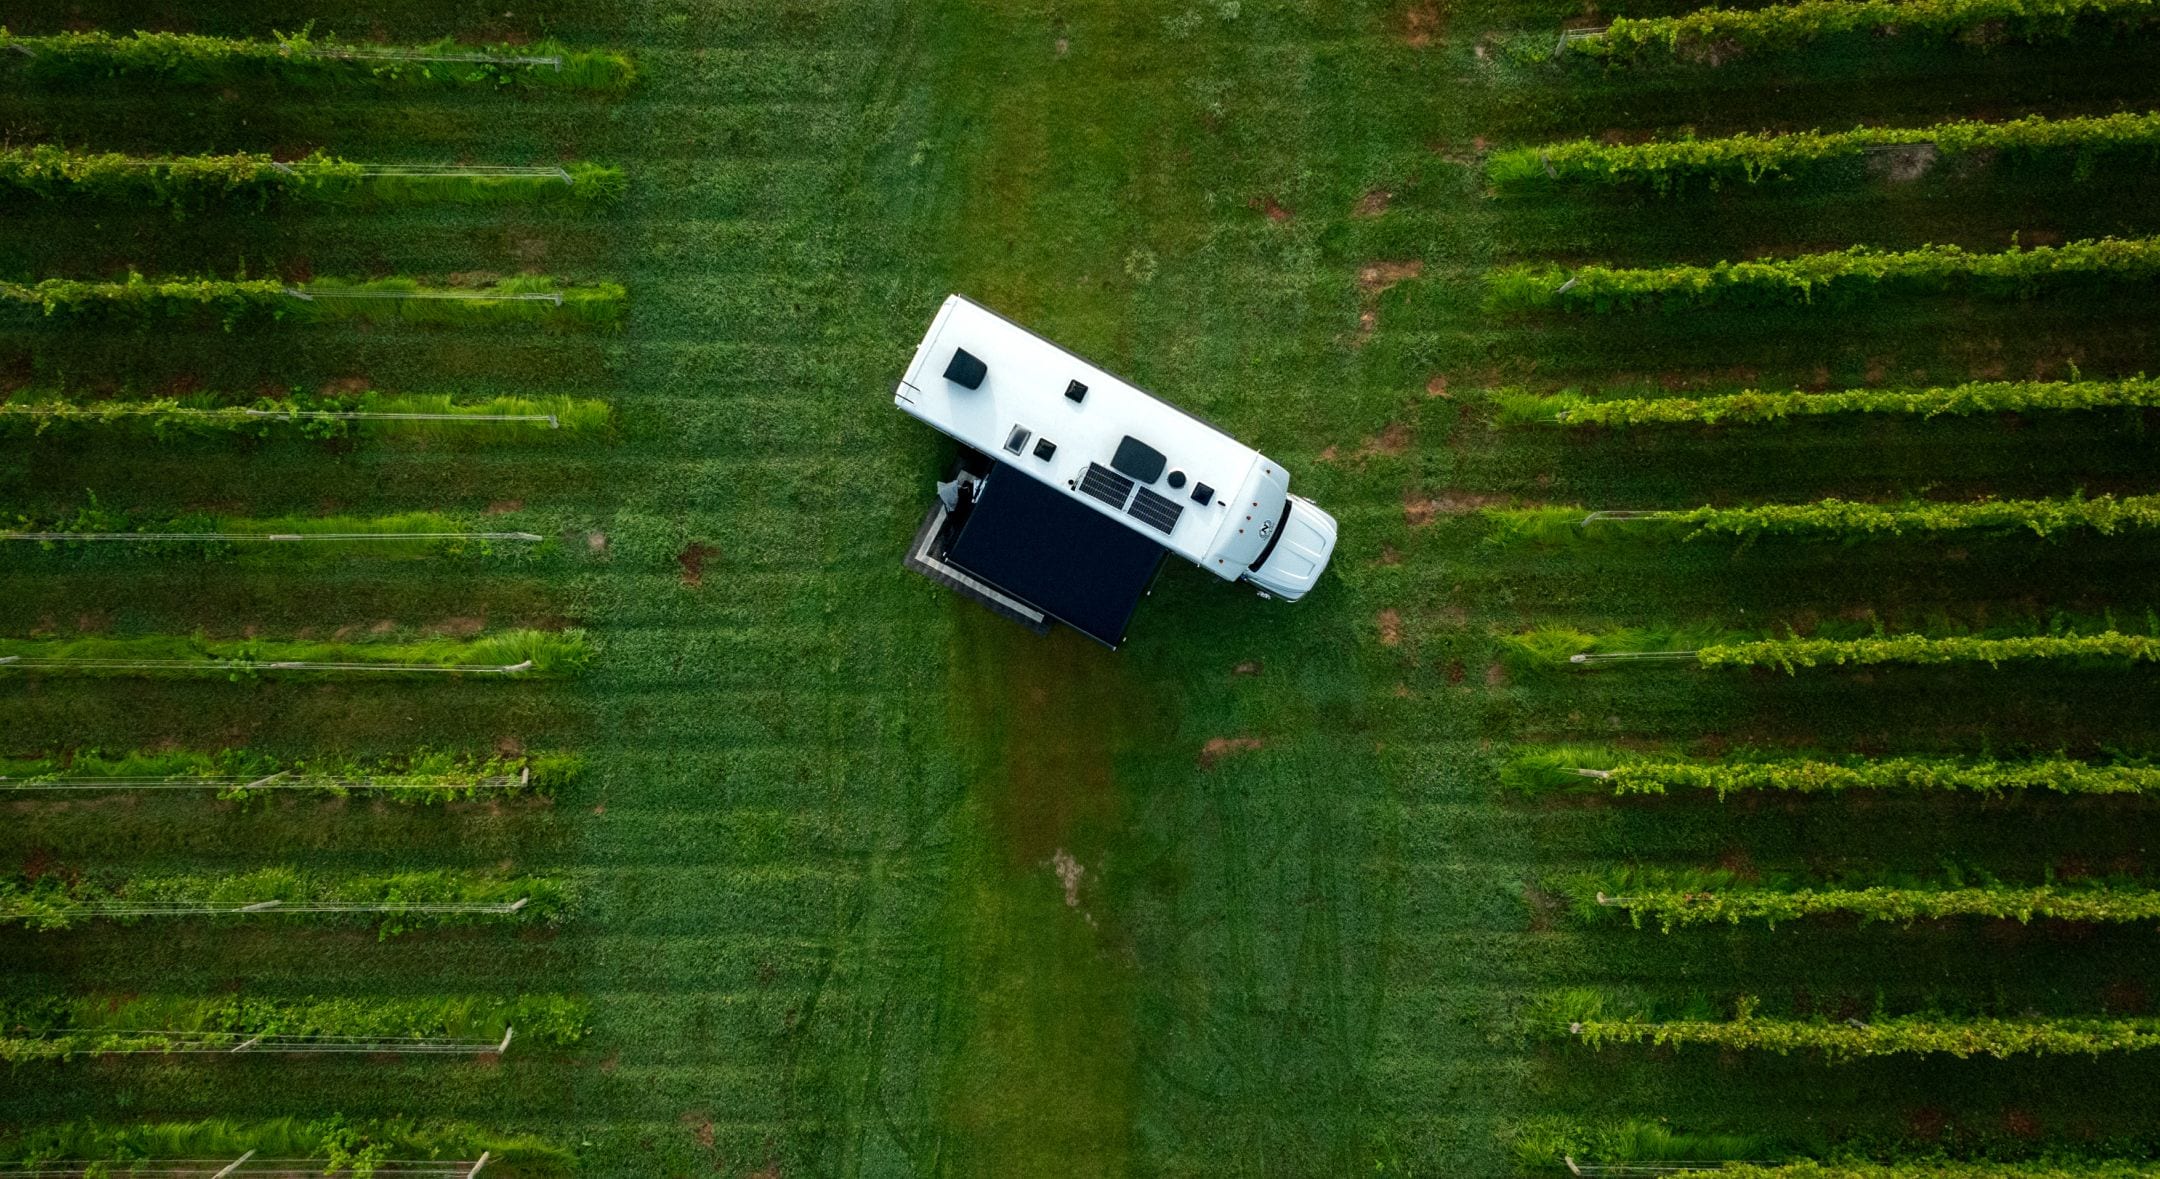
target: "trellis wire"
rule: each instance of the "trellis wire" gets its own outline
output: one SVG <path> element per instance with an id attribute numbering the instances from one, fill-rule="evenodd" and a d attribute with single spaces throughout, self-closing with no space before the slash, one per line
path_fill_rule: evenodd
<path id="1" fill-rule="evenodd" d="M 1564 1156 L 1564 1162 L 1572 1176 L 1653 1176 L 1717 1170 L 1723 1168 L 1730 1160 L 1665 1160 L 1611 1164 L 1579 1164 L 1570 1156 Z"/>
<path id="2" fill-rule="evenodd" d="M 559 416 L 551 414 L 473 414 L 406 412 L 304 410 L 272 410 L 245 408 L 239 411 L 246 416 L 270 419 L 343 420 L 398 420 L 476 422 L 546 422 L 551 429 L 560 429 Z M 144 407 L 140 408 L 103 408 L 98 412 L 174 416 L 224 416 L 231 411 L 217 409 L 182 407 Z M 0 415 L 61 416 L 75 411 L 70 408 L 0 405 Z"/>
<path id="3" fill-rule="evenodd" d="M 165 1044 L 85 1049 L 85 1054 L 98 1055 L 271 1053 L 276 1054 L 333 1054 L 378 1053 L 456 1055 L 503 1055 L 512 1041 L 515 1028 L 507 1028 L 500 1041 L 425 1037 L 250 1034 L 245 1032 L 158 1029 L 90 1028 L 82 1029 L 46 1029 L 24 1038 L 43 1042 L 83 1036 L 94 1040 L 113 1037 L 162 1037 Z"/>
<path id="4" fill-rule="evenodd" d="M 0 655 L 0 669 L 170 670 L 175 669 L 323 671 L 463 673 L 512 675 L 531 670 L 535 664 L 529 659 L 513 665 L 456 665 L 286 661 L 262 662 L 227 659 L 186 660 L 43 659 Z"/>
<path id="5" fill-rule="evenodd" d="M 0 1179 L 80 1179 L 100 1167 L 98 1174 L 124 1175 L 130 1179 L 232 1179 L 249 1176 L 287 1176 L 319 1173 L 327 1159 L 257 1159 L 253 1150 L 234 1160 L 211 1159 L 107 1160 L 55 1160 L 23 1164 L 0 1164 Z M 478 1160 L 382 1160 L 374 1164 L 371 1173 L 378 1179 L 475 1179 L 492 1155 L 485 1151 Z"/>
<path id="6" fill-rule="evenodd" d="M 520 56 L 480 52 L 446 53 L 390 48 L 326 46 L 309 46 L 299 50 L 303 55 L 352 60 L 372 60 L 523 65 L 548 65 L 560 72 L 564 61 L 561 55 Z M 297 48 L 288 41 L 283 43 L 289 48 Z"/>
<path id="7" fill-rule="evenodd" d="M 132 901 L 122 900 L 70 902 L 70 909 L 92 917 L 217 916 L 269 913 L 317 914 L 326 913 L 379 914 L 484 914 L 507 915 L 519 912 L 530 902 L 527 896 L 512 902 L 351 902 L 317 901 L 288 902 L 274 899 L 249 902 L 214 902 L 202 900 L 156 901 Z"/>
<path id="8" fill-rule="evenodd" d="M 235 541 L 286 542 L 319 541 L 387 541 L 488 540 L 538 542 L 546 539 L 537 534 L 522 532 L 337 533 L 242 533 L 226 532 L 170 533 L 0 532 L 0 541 L 105 541 L 130 542 Z"/>
<path id="9" fill-rule="evenodd" d="M 480 301 L 546 301 L 558 307 L 563 305 L 562 292 L 491 293 L 487 292 L 434 291 L 401 291 L 323 290 L 309 291 L 295 286 L 284 288 L 285 295 L 305 301 L 327 298 L 362 299 Z"/>
<path id="10" fill-rule="evenodd" d="M 1582 526 L 1598 522 L 1622 522 L 1670 518 L 1678 514 L 1672 511 L 1658 510 L 1614 510 L 1612 511 L 1594 511 L 1587 514 L 1577 525 Z"/>
<path id="11" fill-rule="evenodd" d="M 1554 51 L 1556 56 L 1564 53 L 1569 45 L 1575 41 L 1588 40 L 1603 36 L 1610 30 L 1610 25 L 1592 28 L 1580 29 L 1562 29 Z"/>
<path id="12" fill-rule="evenodd" d="M 566 168 L 556 165 L 459 165 L 347 163 L 342 165 L 361 177 L 412 177 L 549 178 L 574 186 L 575 178 Z M 101 165 L 140 168 L 168 167 L 184 161 L 165 158 L 103 160 Z M 299 175 L 299 170 L 288 162 L 270 160 L 268 166 L 286 174 Z"/>
<path id="13" fill-rule="evenodd" d="M 281 771 L 264 777 L 230 776 L 170 777 L 153 775 L 65 778 L 54 780 L 17 782 L 0 775 L 0 791 L 139 790 L 236 789 L 247 790 L 330 789 L 429 790 L 503 789 L 529 785 L 531 770 L 525 766 L 517 776 L 495 776 L 458 780 L 417 777 L 304 778 L 296 781 L 284 781 L 293 771 Z"/>
<path id="14" fill-rule="evenodd" d="M 1597 653 L 1580 653 L 1570 656 L 1570 664 L 1589 664 L 1625 661 L 1665 661 L 1694 660 L 1700 652 L 1693 650 L 1681 651 L 1652 651 Z"/>

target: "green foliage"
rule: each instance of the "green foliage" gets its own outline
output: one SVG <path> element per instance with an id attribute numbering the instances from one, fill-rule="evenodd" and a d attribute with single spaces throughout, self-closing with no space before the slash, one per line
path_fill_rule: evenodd
<path id="1" fill-rule="evenodd" d="M 2160 767 L 2141 764 L 2105 764 L 2059 758 L 2022 761 L 1888 756 L 1831 761 L 1804 758 L 1740 755 L 1716 761 L 1695 761 L 1597 748 L 1561 747 L 1518 751 L 1503 765 L 1502 780 L 1510 788 L 1530 792 L 1557 790 L 1608 792 L 1617 796 L 1660 795 L 1675 791 L 1713 791 L 1720 800 L 1735 793 L 1833 794 L 1848 791 L 1920 790 L 1992 795 L 2020 791 L 2081 795 L 2160 795 Z"/>
<path id="2" fill-rule="evenodd" d="M 363 204 L 377 206 L 416 204 L 494 205 L 552 202 L 585 209 L 619 202 L 627 186 L 620 168 L 580 162 L 563 167 L 571 181 L 548 175 L 396 174 L 399 170 L 338 159 L 321 152 L 282 165 L 263 153 L 151 157 L 76 151 L 48 144 L 20 147 L 0 147 L 0 193 L 48 201 L 86 200 L 166 207 L 179 215 L 223 204 L 264 210 L 278 204 Z"/>
<path id="3" fill-rule="evenodd" d="M 1565 666 L 1577 655 L 1669 654 L 1704 667 L 1763 667 L 1795 672 L 1801 669 L 1838 666 L 1984 664 L 2049 660 L 2073 661 L 2085 665 L 2118 667 L 2160 661 L 2160 637 L 2113 631 L 1996 637 L 1972 635 L 1930 636 L 1915 634 L 1881 635 L 1845 639 L 1789 637 L 1761 639 L 1705 636 L 1705 632 L 1677 632 L 1631 629 L 1593 633 L 1564 628 L 1547 628 L 1501 636 L 1502 651 L 1527 666 Z"/>
<path id="4" fill-rule="evenodd" d="M 1650 918 L 1665 932 L 1696 925 L 1761 921 L 1774 928 L 1778 922 L 1828 914 L 1855 916 L 1864 921 L 1906 922 L 1966 917 L 2012 919 L 2024 924 L 2038 918 L 2090 924 L 2160 921 L 2160 892 L 2129 885 L 2037 885 L 1974 884 L 1813 886 L 1802 884 L 1749 885 L 1728 873 L 1678 873 L 1633 868 L 1599 877 L 1583 877 L 1568 884 L 1579 914 L 1591 920 L 1624 911 L 1637 929 Z"/>
<path id="5" fill-rule="evenodd" d="M 1837 36 L 1902 36 L 1933 42 L 1965 41 L 1976 44 L 2059 40 L 2094 31 L 2142 30 L 2155 16 L 2153 0 L 1801 0 L 1795 3 L 1753 9 L 1707 8 L 1668 17 L 1617 18 L 1603 34 L 1570 40 L 1561 55 L 1614 65 L 1637 65 L 1662 60 L 1716 64 L 1744 55 L 1792 50 Z M 1508 50 L 1516 60 L 1537 61 L 1554 57 L 1557 42 L 1548 34 L 1519 38 Z"/>
<path id="6" fill-rule="evenodd" d="M 1561 1169 L 1564 1157 L 1586 1162 L 1655 1163 L 1673 1161 L 1701 1163 L 1707 1160 L 1759 1158 L 1772 1153 L 1771 1144 L 1759 1137 L 1741 1134 L 1709 1134 L 1682 1132 L 1656 1122 L 1631 1121 L 1590 1124 L 1547 1116 L 1531 1120 L 1517 1129 L 1511 1140 L 1512 1152 L 1522 1169 L 1539 1172 Z"/>
<path id="7" fill-rule="evenodd" d="M 1985 151 L 2016 159 L 2059 160 L 2068 173 L 2083 180 L 2102 159 L 2128 157 L 2144 162 L 2160 161 L 2160 113 L 2054 119 L 2036 116 L 1996 123 L 1960 121 L 1921 127 L 1860 127 L 1851 131 L 1745 134 L 1714 138 L 1613 145 L 1589 139 L 1493 152 L 1485 161 L 1486 175 L 1503 194 L 1555 183 L 1645 186 L 1664 196 L 1702 186 L 1714 190 L 1726 184 L 1795 179 L 1832 163 L 1856 163 L 1885 148 L 1908 147 L 1948 159 Z"/>
<path id="8" fill-rule="evenodd" d="M 1657 1047 L 1711 1047 L 1729 1051 L 1819 1052 L 1828 1064 L 1891 1056 L 1945 1054 L 1959 1058 L 2078 1055 L 2144 1051 L 2160 1047 L 2160 1018 L 2008 1018 L 1907 1015 L 1843 1022 L 1820 1018 L 1783 1018 L 1758 1016 L 1756 998 L 1741 996 L 1733 1019 L 1654 1019 L 1635 1014 L 1607 1015 L 1608 1000 L 1598 993 L 1581 990 L 1543 995 L 1529 1006 L 1535 1031 L 1548 1038 L 1572 1038 L 1595 1050 L 1609 1046 L 1642 1044 Z"/>
<path id="9" fill-rule="evenodd" d="M 1618 628 L 1595 632 L 1568 627 L 1548 627 L 1498 636 L 1502 656 L 1514 665 L 1528 670 L 1570 666 L 1574 655 L 1644 652 L 1692 652 L 1705 647 L 1718 646 L 1746 639 L 1749 635 L 1706 625 L 1670 628 L 1656 627 Z"/>
<path id="10" fill-rule="evenodd" d="M 0 521 L 0 531 L 15 533 L 134 534 L 171 535 L 174 539 L 134 541 L 68 540 L 7 541 L 0 560 L 15 550 L 32 549 L 97 559 L 141 557 L 268 562 L 293 559 L 410 558 L 462 558 L 479 560 L 530 561 L 548 545 L 547 541 L 497 540 L 469 534 L 515 531 L 500 518 L 459 518 L 432 512 L 411 512 L 385 516 L 293 516 L 269 518 L 229 517 L 199 514 L 167 519 L 144 519 L 92 505 L 66 517 L 41 519 L 21 516 Z M 237 536 L 315 536 L 327 539 L 302 542 L 276 542 L 239 539 L 179 539 L 209 532 Z M 432 539 L 371 540 L 358 538 L 401 534 L 431 535 Z"/>
<path id="11" fill-rule="evenodd" d="M 110 1124 L 92 1119 L 24 1128 L 0 1139 L 0 1162 L 32 1167 L 61 1160 L 108 1159 L 119 1177 L 128 1163 L 237 1157 L 251 1151 L 263 1158 L 319 1160 L 325 1174 L 351 1173 L 353 1179 L 364 1179 L 367 1159 L 466 1160 L 489 1154 L 486 1174 L 515 1179 L 568 1179 L 575 1171 L 575 1157 L 564 1147 L 539 1136 L 502 1134 L 463 1122 L 407 1119 L 351 1120 L 336 1115 L 326 1118 L 284 1118 L 249 1121 L 220 1119 L 180 1122 Z"/>
<path id="12" fill-rule="evenodd" d="M 272 80 L 285 85 L 332 87 L 366 86 L 415 88 L 476 87 L 553 89 L 619 95 L 630 89 L 638 74 L 628 56 L 616 51 L 572 51 L 551 40 L 527 45 L 461 45 L 452 40 L 412 46 L 359 45 L 312 39 L 305 30 L 268 41 L 143 31 L 118 36 L 98 31 L 22 37 L 0 29 L 0 51 L 28 50 L 16 68 L 33 84 L 50 85 L 119 79 L 201 85 L 229 85 Z M 420 57 L 475 54 L 516 58 L 561 57 L 560 68 L 551 63 L 421 61 Z"/>
<path id="13" fill-rule="evenodd" d="M 566 284 L 544 275 L 502 279 L 485 286 L 430 287 L 408 277 L 357 281 L 325 278 L 291 286 L 279 280 L 149 279 L 132 272 L 124 282 L 47 279 L 30 284 L 0 280 L 0 305 L 39 309 L 47 319 L 139 327 L 220 324 L 227 330 L 286 322 L 382 322 L 469 327 L 533 324 L 555 331 L 612 329 L 621 326 L 625 289 L 617 283 Z"/>
<path id="14" fill-rule="evenodd" d="M 95 906 L 126 903 L 244 904 L 274 900 L 290 904 L 356 904 L 388 906 L 387 912 L 287 913 L 316 923 L 372 925 L 383 938 L 422 928 L 480 922 L 555 924 L 564 915 L 569 899 L 566 884 L 551 877 L 505 877 L 454 871 L 415 871 L 376 876 L 315 876 L 287 866 L 234 874 L 189 874 L 105 879 L 79 876 L 0 879 L 0 927 L 19 923 L 36 932 L 65 930 L 101 917 Z M 506 905 L 524 898 L 528 904 L 514 912 L 402 912 L 399 906 L 439 904 Z M 144 918 L 118 915 L 107 919 L 130 925 Z"/>
<path id="15" fill-rule="evenodd" d="M 22 668 L 0 662 L 0 673 L 29 670 L 42 675 L 65 674 L 122 676 L 238 677 L 276 671 L 279 663 L 337 663 L 382 665 L 385 670 L 357 674 L 395 674 L 390 668 L 487 668 L 532 663 L 525 674 L 548 675 L 572 674 L 583 669 L 592 656 L 592 646 L 582 629 L 558 631 L 516 630 L 469 640 L 441 638 L 398 642 L 353 642 L 294 640 L 215 640 L 202 637 L 160 636 L 121 638 L 88 637 L 60 640 L 0 639 L 0 658 L 14 656 L 25 662 L 59 661 L 83 666 Z M 179 661 L 185 666 L 143 669 L 99 665 L 138 661 Z"/>
<path id="16" fill-rule="evenodd" d="M 2160 528 L 2160 496 L 2086 498 L 2080 495 L 2061 499 L 1877 504 L 1832 499 L 1800 504 L 1773 504 L 1731 508 L 1703 507 L 1629 519 L 1597 519 L 1580 507 L 1487 508 L 1483 516 L 1494 525 L 1491 539 L 1498 544 L 1524 543 L 1566 544 L 1592 540 L 1645 542 L 1715 538 L 1793 537 L 1847 541 L 1977 531 L 2029 533 L 2044 539 L 2071 532 L 2092 532 L 2106 536 Z"/>
<path id="17" fill-rule="evenodd" d="M 1789 258 L 1720 262 L 1708 267 L 1687 265 L 1637 269 L 1590 264 L 1566 273 L 1551 264 L 1515 265 L 1492 271 L 1487 280 L 1487 307 L 1496 311 L 1552 310 L 1601 314 L 1652 309 L 1677 310 L 1716 306 L 1762 307 L 1816 304 L 1843 306 L 1880 296 L 1943 295 L 1998 299 L 2029 298 L 2041 292 L 2150 281 L 2160 275 L 2160 238 L 2103 238 L 1992 253 L 1968 251 L 1956 245 L 1930 245 L 1900 252 L 1865 246 Z"/>
<path id="18" fill-rule="evenodd" d="M 248 401 L 227 396 L 77 401 L 56 390 L 20 390 L 0 405 L 0 436 L 62 434 L 84 431 L 127 431 L 161 441 L 232 435 L 265 437 L 297 429 L 310 438 L 381 437 L 442 437 L 471 442 L 567 440 L 611 433 L 613 418 L 608 402 L 563 396 L 543 397 L 502 396 L 465 402 L 446 394 L 386 394 L 370 391 L 347 396 L 323 397 L 304 394 Z M 356 419 L 316 416 L 345 413 L 554 417 L 554 426 L 544 421 L 480 422 L 385 418 Z"/>
<path id="19" fill-rule="evenodd" d="M 1865 414 L 1930 418 L 1945 416 L 2160 408 L 2160 381 L 2141 377 L 2114 381 L 2032 382 L 1983 382 L 1918 390 L 1858 389 L 1816 393 L 1748 391 L 1726 395 L 1592 400 L 1573 393 L 1542 396 L 1504 389 L 1493 395 L 1505 422 L 1582 426 L 1764 424 L 1800 417 Z"/>
<path id="20" fill-rule="evenodd" d="M 254 780 L 275 778 L 277 789 L 248 789 L 244 784 L 218 788 L 218 798 L 235 801 L 302 790 L 338 797 L 369 791 L 367 780 L 381 780 L 396 787 L 382 790 L 382 797 L 401 803 L 428 803 L 479 798 L 509 798 L 528 792 L 547 798 L 577 780 L 583 769 L 583 759 L 576 753 L 542 752 L 516 757 L 458 754 L 420 750 L 402 756 L 361 759 L 330 755 L 290 761 L 242 749 L 211 752 L 156 750 L 107 755 L 95 750 L 35 758 L 0 758 L 0 792 L 66 785 L 72 781 L 119 778 L 178 781 L 211 778 Z M 508 779 L 507 784 L 482 788 L 474 783 L 487 779 Z"/>
<path id="21" fill-rule="evenodd" d="M 576 1044 L 589 1033 L 590 1009 L 582 999 L 543 994 L 513 997 L 467 996 L 272 999 L 233 995 L 214 997 L 97 995 L 19 999 L 0 1003 L 0 1061 L 61 1060 L 113 1050 L 156 1051 L 174 1044 L 173 1032 L 302 1037 L 411 1037 L 495 1040 L 514 1027 L 516 1041 L 562 1047 Z"/>
<path id="22" fill-rule="evenodd" d="M 2121 665 L 2160 662 L 2160 638 L 2111 631 L 2087 635 L 2068 634 L 2008 637 L 1892 635 L 1840 640 L 1795 637 L 1716 645 L 1699 649 L 1694 656 L 1703 667 L 1774 667 L 1790 673 L 1805 668 L 1891 664 L 1932 665 L 1981 662 L 1995 667 L 2007 662 L 2062 660 L 2090 664 Z"/>
<path id="23" fill-rule="evenodd" d="M 2153 1179 L 2160 1174 L 2160 1166 L 2140 1161 L 2056 1157 L 2018 1160 L 1949 1158 L 1917 1143 L 1909 1154 L 1890 1144 L 1887 1158 L 1795 1158 L 1794 1145 L 1755 1135 L 1678 1130 L 1661 1122 L 1634 1120 L 1591 1122 L 1549 1117 L 1528 1120 L 1512 1137 L 1511 1148 L 1520 1168 L 1539 1174 L 1566 1174 L 1565 1159 L 1586 1166 L 1655 1168 L 1662 1164 L 1688 1164 L 1688 1173 L 1715 1179 L 1950 1179 Z M 1783 1162 L 1749 1161 L 1783 1157 Z"/>
<path id="24" fill-rule="evenodd" d="M 1710 1179 L 2153 1179 L 2160 1174 L 2160 1165 L 2134 1160 L 2066 1160 L 2042 1161 L 1956 1160 L 1938 1158 L 1918 1161 L 1806 1160 L 1783 1163 L 1730 1162 L 1704 1173 Z"/>

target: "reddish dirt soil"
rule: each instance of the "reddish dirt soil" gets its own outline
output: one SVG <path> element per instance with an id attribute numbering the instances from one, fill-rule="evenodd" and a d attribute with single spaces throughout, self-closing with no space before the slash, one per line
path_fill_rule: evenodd
<path id="1" fill-rule="evenodd" d="M 1211 769 L 1222 759 L 1234 753 L 1254 751 L 1263 747 L 1263 742 L 1257 737 L 1242 736 L 1238 737 L 1218 737 L 1209 739 L 1204 745 L 1199 755 L 1198 763 L 1201 769 Z"/>
<path id="2" fill-rule="evenodd" d="M 720 549 L 700 542 L 694 542 L 676 557 L 681 568 L 681 579 L 684 585 L 694 588 L 701 585 L 705 559 L 720 555 Z"/>

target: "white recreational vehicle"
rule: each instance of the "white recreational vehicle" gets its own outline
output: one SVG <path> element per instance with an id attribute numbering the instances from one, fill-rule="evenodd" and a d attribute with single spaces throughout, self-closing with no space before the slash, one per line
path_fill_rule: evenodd
<path id="1" fill-rule="evenodd" d="M 941 492 L 909 552 L 908 566 L 1040 631 L 1061 621 L 1114 648 L 1168 551 L 1228 581 L 1249 583 L 1266 596 L 1294 602 L 1310 590 L 1329 560 L 1337 539 L 1337 521 L 1308 500 L 1288 493 L 1289 475 L 1280 465 L 1226 434 L 957 294 L 941 306 L 895 393 L 896 405 L 962 444 L 961 472 Z"/>

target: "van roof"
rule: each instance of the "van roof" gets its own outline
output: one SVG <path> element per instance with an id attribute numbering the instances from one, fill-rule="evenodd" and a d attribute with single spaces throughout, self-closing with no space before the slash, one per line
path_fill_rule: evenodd
<path id="1" fill-rule="evenodd" d="M 898 407 L 960 441 L 1211 570 L 1211 557 L 1230 535 L 1237 498 L 1257 478 L 1264 456 L 1220 430 L 958 294 L 945 300 L 894 395 Z"/>

